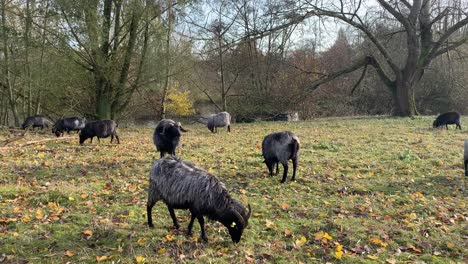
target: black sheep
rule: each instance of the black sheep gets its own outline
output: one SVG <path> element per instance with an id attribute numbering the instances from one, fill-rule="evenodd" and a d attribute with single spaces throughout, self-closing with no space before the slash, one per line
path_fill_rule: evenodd
<path id="1" fill-rule="evenodd" d="M 35 128 L 35 127 L 39 127 L 42 129 L 47 128 L 52 125 L 52 123 L 49 119 L 42 115 L 36 115 L 34 116 L 30 116 L 26 118 L 26 119 L 22 125 L 22 129 L 25 129 L 30 127 Z"/>
<path id="2" fill-rule="evenodd" d="M 157 160 L 153 165 L 150 176 L 150 184 L 148 194 L 147 210 L 148 224 L 150 228 L 154 227 L 151 213 L 153 207 L 157 201 L 163 201 L 167 206 L 175 227 L 179 229 L 179 225 L 173 209 L 188 209 L 191 214 L 191 218 L 187 232 L 191 234 L 194 221 L 196 218 L 200 224 L 201 232 L 201 238 L 205 241 L 207 241 L 204 225 L 204 215 L 213 220 L 218 221 L 227 228 L 233 242 L 237 244 L 240 240 L 244 230 L 247 227 L 251 212 L 250 204 L 245 208 L 240 201 L 233 199 L 228 192 L 222 182 L 215 176 L 189 162 L 186 162 L 174 157 L 167 157 Z"/>
<path id="3" fill-rule="evenodd" d="M 86 139 L 90 138 L 92 144 L 92 139 L 96 136 L 100 142 L 99 138 L 105 138 L 111 136 L 111 144 L 115 136 L 116 140 L 117 138 L 117 143 L 120 144 L 120 141 L 116 131 L 118 125 L 115 121 L 111 120 L 99 120 L 101 121 L 88 122 L 85 126 L 81 131 L 79 138 L 79 143 L 82 145 Z"/>
<path id="4" fill-rule="evenodd" d="M 458 127 L 461 131 L 460 118 L 460 114 L 459 114 L 456 112 L 448 112 L 440 115 L 439 115 L 433 123 L 433 128 L 437 128 L 445 125 L 447 130 L 448 130 L 448 125 L 453 124 L 457 125 L 456 126 L 457 129 Z"/>
<path id="5" fill-rule="evenodd" d="M 86 119 L 78 117 L 66 117 L 68 118 L 59 119 L 54 125 L 52 131 L 57 137 L 63 136 L 64 132 L 70 133 L 70 131 L 79 131 L 85 127 Z"/>
<path id="6" fill-rule="evenodd" d="M 167 153 L 171 154 L 171 155 L 175 156 L 175 150 L 178 145 L 180 140 L 181 132 L 185 132 L 188 130 L 183 129 L 180 123 L 176 123 L 176 122 L 170 119 L 162 119 L 158 124 L 153 134 L 153 141 L 157 149 L 160 153 L 161 158 Z"/>
<path id="7" fill-rule="evenodd" d="M 468 176 L 468 140 L 467 138 L 464 142 L 464 162 L 465 172 L 465 176 Z"/>
<path id="8" fill-rule="evenodd" d="M 273 175 L 273 168 L 276 163 L 276 173 L 278 173 L 278 163 L 282 163 L 284 171 L 283 176 L 281 183 L 284 183 L 286 180 L 288 169 L 288 160 L 291 159 L 293 164 L 293 175 L 291 179 L 293 181 L 295 180 L 298 158 L 298 153 L 300 145 L 299 139 L 294 133 L 287 131 L 282 132 L 273 133 L 266 136 L 262 143 L 262 154 L 269 171 L 270 177 L 274 176 Z"/>

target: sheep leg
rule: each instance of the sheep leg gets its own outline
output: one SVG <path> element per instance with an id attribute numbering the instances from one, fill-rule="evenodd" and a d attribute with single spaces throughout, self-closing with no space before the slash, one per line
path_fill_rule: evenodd
<path id="1" fill-rule="evenodd" d="M 291 179 L 291 181 L 295 181 L 296 172 L 297 168 L 297 158 L 293 158 L 292 160 L 293 166 L 293 175 Z"/>
<path id="2" fill-rule="evenodd" d="M 227 126 L 227 131 L 230 132 L 231 132 L 230 127 L 230 125 Z"/>
<path id="3" fill-rule="evenodd" d="M 273 177 L 273 169 L 274 163 L 270 161 L 265 161 L 266 164 L 269 171 L 269 176 L 272 177 Z"/>
<path id="4" fill-rule="evenodd" d="M 178 228 L 180 227 L 177 219 L 173 208 L 169 206 L 168 205 L 168 209 L 170 213 L 171 217 L 173 221 L 174 226 L 176 229 L 180 229 Z"/>
<path id="5" fill-rule="evenodd" d="M 120 140 L 117 134 L 118 133 L 115 133 L 115 137 L 117 140 L 117 144 L 120 144 Z"/>
<path id="6" fill-rule="evenodd" d="M 165 154 L 164 150 L 163 152 L 162 150 L 160 153 L 160 158 L 163 158 Z"/>
<path id="7" fill-rule="evenodd" d="M 114 137 L 113 133 L 111 136 L 111 140 L 110 143 L 112 143 L 114 138 Z"/>
<path id="8" fill-rule="evenodd" d="M 465 176 L 468 176 L 468 160 L 466 160 L 464 161 L 465 171 Z"/>
<path id="9" fill-rule="evenodd" d="M 93 140 L 93 137 L 91 137 L 90 142 L 91 144 Z"/>
<path id="10" fill-rule="evenodd" d="M 278 175 L 279 171 L 279 164 L 280 163 L 276 162 L 276 175 Z"/>
<path id="11" fill-rule="evenodd" d="M 286 180 L 288 170 L 288 166 L 287 162 L 283 162 L 285 163 L 282 163 L 284 171 L 282 181 L 281 179 L 281 183 L 284 183 Z"/>
<path id="12" fill-rule="evenodd" d="M 460 123 L 457 123 L 456 125 L 458 129 L 459 127 L 460 131 L 462 129 Z"/>
<path id="13" fill-rule="evenodd" d="M 201 239 L 206 242 L 208 241 L 205 231 L 204 226 L 204 221 L 203 214 L 202 216 L 201 214 L 197 216 L 198 221 L 200 225 L 201 231 Z"/>
<path id="14" fill-rule="evenodd" d="M 191 219 L 188 226 L 187 231 L 187 235 L 191 235 L 192 234 L 192 230 L 195 218 L 196 218 L 196 215 L 195 214 L 191 212 Z"/>
<path id="15" fill-rule="evenodd" d="M 152 214 L 151 214 L 153 206 L 155 205 L 156 201 L 152 201 L 148 200 L 147 205 L 147 217 L 148 225 L 151 229 L 152 228 L 154 227 L 152 219 Z"/>

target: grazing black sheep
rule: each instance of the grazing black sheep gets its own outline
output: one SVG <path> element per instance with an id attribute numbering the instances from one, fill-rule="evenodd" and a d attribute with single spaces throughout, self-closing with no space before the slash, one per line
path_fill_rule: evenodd
<path id="1" fill-rule="evenodd" d="M 83 144 L 86 139 L 90 138 L 92 144 L 92 139 L 96 136 L 100 142 L 99 138 L 105 138 L 111 136 L 111 144 L 115 136 L 116 140 L 117 138 L 117 143 L 120 144 L 120 141 L 116 131 L 118 125 L 115 121 L 111 120 L 99 120 L 101 121 L 88 122 L 82 130 L 79 137 L 79 141 L 81 145 Z"/>
<path id="2" fill-rule="evenodd" d="M 78 117 L 66 117 L 68 118 L 64 118 L 57 120 L 53 127 L 52 132 L 58 137 L 63 136 L 64 132 L 70 133 L 70 131 L 79 131 L 85 127 L 86 119 Z"/>
<path id="3" fill-rule="evenodd" d="M 167 153 L 175 156 L 175 150 L 179 143 L 181 132 L 187 132 L 187 130 L 183 129 L 180 123 L 176 123 L 176 122 L 170 119 L 162 119 L 158 124 L 153 134 L 153 141 L 157 149 L 160 153 L 161 158 Z"/>
<path id="4" fill-rule="evenodd" d="M 460 114 L 459 114 L 456 112 L 448 112 L 440 115 L 439 115 L 433 123 L 433 128 L 437 128 L 445 125 L 447 130 L 448 130 L 448 125 L 453 124 L 457 125 L 456 126 L 457 129 L 458 127 L 461 131 L 460 118 Z"/>
<path id="5" fill-rule="evenodd" d="M 207 241 L 204 225 L 204 216 L 220 222 L 227 228 L 233 242 L 238 244 L 244 230 L 247 226 L 251 211 L 250 205 L 248 205 L 248 210 L 243 206 L 241 202 L 232 198 L 227 191 L 223 183 L 214 175 L 207 172 L 191 163 L 183 161 L 175 157 L 166 157 L 158 160 L 153 165 L 150 176 L 150 185 L 148 194 L 147 213 L 149 227 L 154 227 L 151 214 L 152 208 L 158 200 L 162 200 L 167 206 L 175 227 L 180 228 L 173 209 L 188 209 L 191 214 L 191 218 L 187 232 L 191 234 L 192 229 L 195 218 L 198 219 L 201 229 L 201 238 L 205 241 Z"/>
<path id="6" fill-rule="evenodd" d="M 217 133 L 217 127 L 226 127 L 227 125 L 227 131 L 230 132 L 230 127 L 231 117 L 229 113 L 227 112 L 221 112 L 217 114 L 212 114 L 208 117 L 207 126 L 209 130 L 213 133 Z"/>
<path id="7" fill-rule="evenodd" d="M 262 154 L 265 162 L 267 166 L 271 177 L 273 176 L 273 168 L 276 163 L 276 173 L 278 173 L 278 163 L 282 163 L 284 171 L 283 176 L 281 183 L 284 183 L 286 180 L 288 169 L 288 160 L 291 159 L 293 164 L 293 175 L 291 179 L 293 181 L 295 180 L 298 158 L 298 153 L 300 145 L 299 138 L 293 133 L 288 131 L 284 131 L 267 135 L 264 139 L 262 143 Z"/>
<path id="8" fill-rule="evenodd" d="M 47 128 L 52 125 L 52 123 L 49 119 L 42 115 L 36 115 L 34 116 L 30 116 L 26 118 L 26 119 L 22 125 L 22 129 L 25 129 L 30 127 L 35 128 L 35 127 L 39 127 L 42 129 Z"/>

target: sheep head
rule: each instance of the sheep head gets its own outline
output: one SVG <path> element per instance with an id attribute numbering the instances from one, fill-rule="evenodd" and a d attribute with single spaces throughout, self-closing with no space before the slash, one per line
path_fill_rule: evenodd
<path id="1" fill-rule="evenodd" d="M 246 213 L 247 210 L 245 208 L 240 202 L 234 201 L 231 207 L 231 212 L 230 216 L 224 224 L 227 228 L 233 242 L 237 244 L 240 240 L 244 230 L 247 226 L 251 213 L 251 208 L 248 204 L 248 212 Z"/>

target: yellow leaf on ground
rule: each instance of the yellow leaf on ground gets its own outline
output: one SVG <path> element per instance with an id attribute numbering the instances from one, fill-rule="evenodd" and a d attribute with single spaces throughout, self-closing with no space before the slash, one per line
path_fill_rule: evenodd
<path id="1" fill-rule="evenodd" d="M 84 235 L 91 236 L 93 235 L 93 232 L 90 230 L 84 230 L 83 233 Z"/>
<path id="2" fill-rule="evenodd" d="M 451 242 L 449 242 L 446 244 L 449 249 L 451 249 L 455 247 L 455 244 Z"/>
<path id="3" fill-rule="evenodd" d="M 40 220 L 43 219 L 44 216 L 43 211 L 42 209 L 37 209 L 36 212 L 36 219 Z"/>
<path id="4" fill-rule="evenodd" d="M 367 255 L 367 258 L 374 260 L 378 259 L 378 256 L 371 255 Z"/>
<path id="5" fill-rule="evenodd" d="M 65 256 L 72 257 L 74 255 L 73 251 L 69 250 L 68 249 L 65 253 Z"/>
<path id="6" fill-rule="evenodd" d="M 136 262 L 139 263 L 144 263 L 146 259 L 142 256 L 137 256 L 136 258 Z"/>
<path id="7" fill-rule="evenodd" d="M 107 256 L 96 256 L 96 261 L 99 262 L 104 261 L 109 259 L 109 257 Z"/>
<path id="8" fill-rule="evenodd" d="M 19 235 L 19 233 L 18 232 L 14 232 L 12 235 L 14 236 L 12 237 L 18 237 Z"/>
<path id="9" fill-rule="evenodd" d="M 26 223 L 31 221 L 30 217 L 27 215 L 26 215 L 22 217 L 22 221 Z"/>
<path id="10" fill-rule="evenodd" d="M 281 206 L 282 210 L 287 211 L 289 209 L 289 205 L 286 203 L 282 203 Z"/>
<path id="11" fill-rule="evenodd" d="M 165 248 L 162 248 L 158 249 L 157 253 L 160 255 L 162 255 L 166 253 L 166 252 Z"/>
<path id="12" fill-rule="evenodd" d="M 292 235 L 292 231 L 288 229 L 285 229 L 284 234 L 286 237 L 290 237 Z"/>
<path id="13" fill-rule="evenodd" d="M 335 258 L 340 259 L 342 258 L 343 252 L 341 251 L 336 251 L 335 254 Z"/>
<path id="14" fill-rule="evenodd" d="M 141 246 L 144 246 L 146 244 L 147 240 L 146 238 L 141 238 L 137 240 L 137 244 Z"/>
<path id="15" fill-rule="evenodd" d="M 273 222 L 269 220 L 265 220 L 265 224 L 266 230 L 270 230 L 273 229 L 274 225 L 274 224 Z"/>
<path id="16" fill-rule="evenodd" d="M 175 237 L 171 235 L 166 235 L 165 239 L 169 242 L 170 242 L 176 239 L 175 238 Z"/>
<path id="17" fill-rule="evenodd" d="M 295 245 L 299 247 L 300 247 L 306 244 L 307 240 L 303 235 L 300 239 L 295 241 Z"/>

